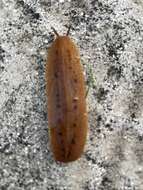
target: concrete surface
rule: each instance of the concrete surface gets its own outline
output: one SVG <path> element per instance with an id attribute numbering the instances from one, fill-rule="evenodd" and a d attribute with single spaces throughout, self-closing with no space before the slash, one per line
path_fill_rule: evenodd
<path id="1" fill-rule="evenodd" d="M 62 0 L 58 1 L 54 0 L 50 1 L 42 0 L 0 0 L 0 113 L 0 190 L 48 190 L 46 189 L 58 190 L 143 190 L 143 2 L 140 0 L 92 0 L 87 1 L 83 0 L 79 1 Z M 81 56 L 84 66 L 88 84 L 88 79 L 91 74 L 88 69 L 89 64 L 92 68 L 96 82 L 93 88 L 89 91 L 88 99 L 89 117 L 89 133 L 86 147 L 82 158 L 75 162 L 68 164 L 55 163 L 49 146 L 48 129 L 48 123 L 46 105 L 44 72 L 47 50 L 53 39 L 53 33 L 50 26 L 54 26 L 61 34 L 66 32 L 68 24 L 72 24 L 71 36 L 80 48 Z"/>

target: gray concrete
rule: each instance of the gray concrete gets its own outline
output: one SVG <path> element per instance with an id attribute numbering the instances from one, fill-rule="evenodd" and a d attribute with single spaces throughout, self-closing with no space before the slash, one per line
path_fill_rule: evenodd
<path id="1" fill-rule="evenodd" d="M 143 190 L 143 4 L 142 0 L 89 0 L 73 1 L 63 0 L 59 1 L 33 0 L 0 0 L 0 113 L 0 190 L 45 190 L 49 189 L 60 190 Z M 89 133 L 85 151 L 81 159 L 69 164 L 63 164 L 55 162 L 49 146 L 48 129 L 48 123 L 46 106 L 45 87 L 45 79 L 44 79 L 47 50 L 53 39 L 53 33 L 50 26 L 54 26 L 61 34 L 67 30 L 65 26 L 72 24 L 71 36 L 80 48 L 81 57 L 85 69 L 87 82 L 90 75 L 89 66 L 91 66 L 93 71 L 96 82 L 89 92 L 88 97 L 89 121 Z"/>

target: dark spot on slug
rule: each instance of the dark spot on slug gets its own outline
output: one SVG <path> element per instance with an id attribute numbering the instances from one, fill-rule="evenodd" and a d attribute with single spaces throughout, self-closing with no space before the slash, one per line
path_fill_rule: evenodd
<path id="1" fill-rule="evenodd" d="M 54 74 L 55 78 L 58 78 L 58 73 L 56 71 Z"/>
<path id="2" fill-rule="evenodd" d="M 58 135 L 61 136 L 62 136 L 62 132 L 58 132 Z"/>
<path id="3" fill-rule="evenodd" d="M 56 95 L 57 98 L 60 96 L 58 92 Z"/>
<path id="4" fill-rule="evenodd" d="M 73 101 L 74 103 L 78 101 L 78 98 L 74 98 Z"/>
<path id="5" fill-rule="evenodd" d="M 77 126 L 75 122 L 73 125 L 73 127 L 76 127 Z"/>
<path id="6" fill-rule="evenodd" d="M 74 105 L 73 109 L 76 110 L 77 110 L 77 105 Z"/>
<path id="7" fill-rule="evenodd" d="M 59 104 L 56 105 L 57 108 L 61 108 L 61 105 Z"/>
<path id="8" fill-rule="evenodd" d="M 56 49 L 55 54 L 58 55 L 58 50 L 57 51 Z"/>
<path id="9" fill-rule="evenodd" d="M 74 82 L 77 83 L 77 79 L 74 79 Z"/>
<path id="10" fill-rule="evenodd" d="M 75 138 L 73 138 L 71 142 L 72 144 L 76 144 Z"/>
<path id="11" fill-rule="evenodd" d="M 70 61 L 71 59 L 71 54 L 70 50 L 67 50 L 67 55 L 69 59 Z"/>
<path id="12" fill-rule="evenodd" d="M 71 153 L 69 150 L 67 157 L 68 159 L 70 157 Z"/>
<path id="13" fill-rule="evenodd" d="M 69 67 L 70 71 L 72 68 L 70 65 Z"/>

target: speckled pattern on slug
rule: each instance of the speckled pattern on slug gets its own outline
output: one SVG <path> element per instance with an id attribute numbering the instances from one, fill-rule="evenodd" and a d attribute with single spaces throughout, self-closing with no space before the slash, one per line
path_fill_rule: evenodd
<path id="1" fill-rule="evenodd" d="M 80 156 L 83 151 L 84 145 L 86 140 L 87 130 L 87 121 L 86 106 L 85 89 L 86 91 L 85 85 L 82 67 L 80 63 L 79 53 L 78 50 L 72 41 L 68 36 L 59 36 L 53 43 L 49 51 L 48 56 L 48 61 L 46 67 L 47 92 L 48 100 L 48 116 L 50 133 L 51 143 L 52 149 L 56 160 L 62 161 L 64 162 L 73 161 L 80 157 Z"/>

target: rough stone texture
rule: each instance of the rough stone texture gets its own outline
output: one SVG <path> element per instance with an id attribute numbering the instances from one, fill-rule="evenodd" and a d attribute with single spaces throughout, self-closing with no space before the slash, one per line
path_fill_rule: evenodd
<path id="1" fill-rule="evenodd" d="M 50 1 L 46 0 L 0 0 L 0 107 L 0 190 L 45 190 L 49 189 L 60 190 L 143 190 L 143 0 L 91 0 L 87 1 L 83 0 L 79 1 L 62 0 L 58 1 L 54 0 Z M 72 26 L 71 36 L 80 48 L 81 55 L 84 65 L 88 82 L 91 74 L 88 69 L 89 64 L 91 66 L 96 80 L 94 87 L 90 89 L 88 97 L 89 117 L 89 134 L 85 151 L 81 159 L 69 164 L 56 163 L 53 158 L 49 145 L 47 112 L 46 108 L 45 83 L 44 75 L 47 50 L 53 39 L 53 33 L 50 26 L 54 26 L 60 33 L 64 33 L 70 22 Z"/>

